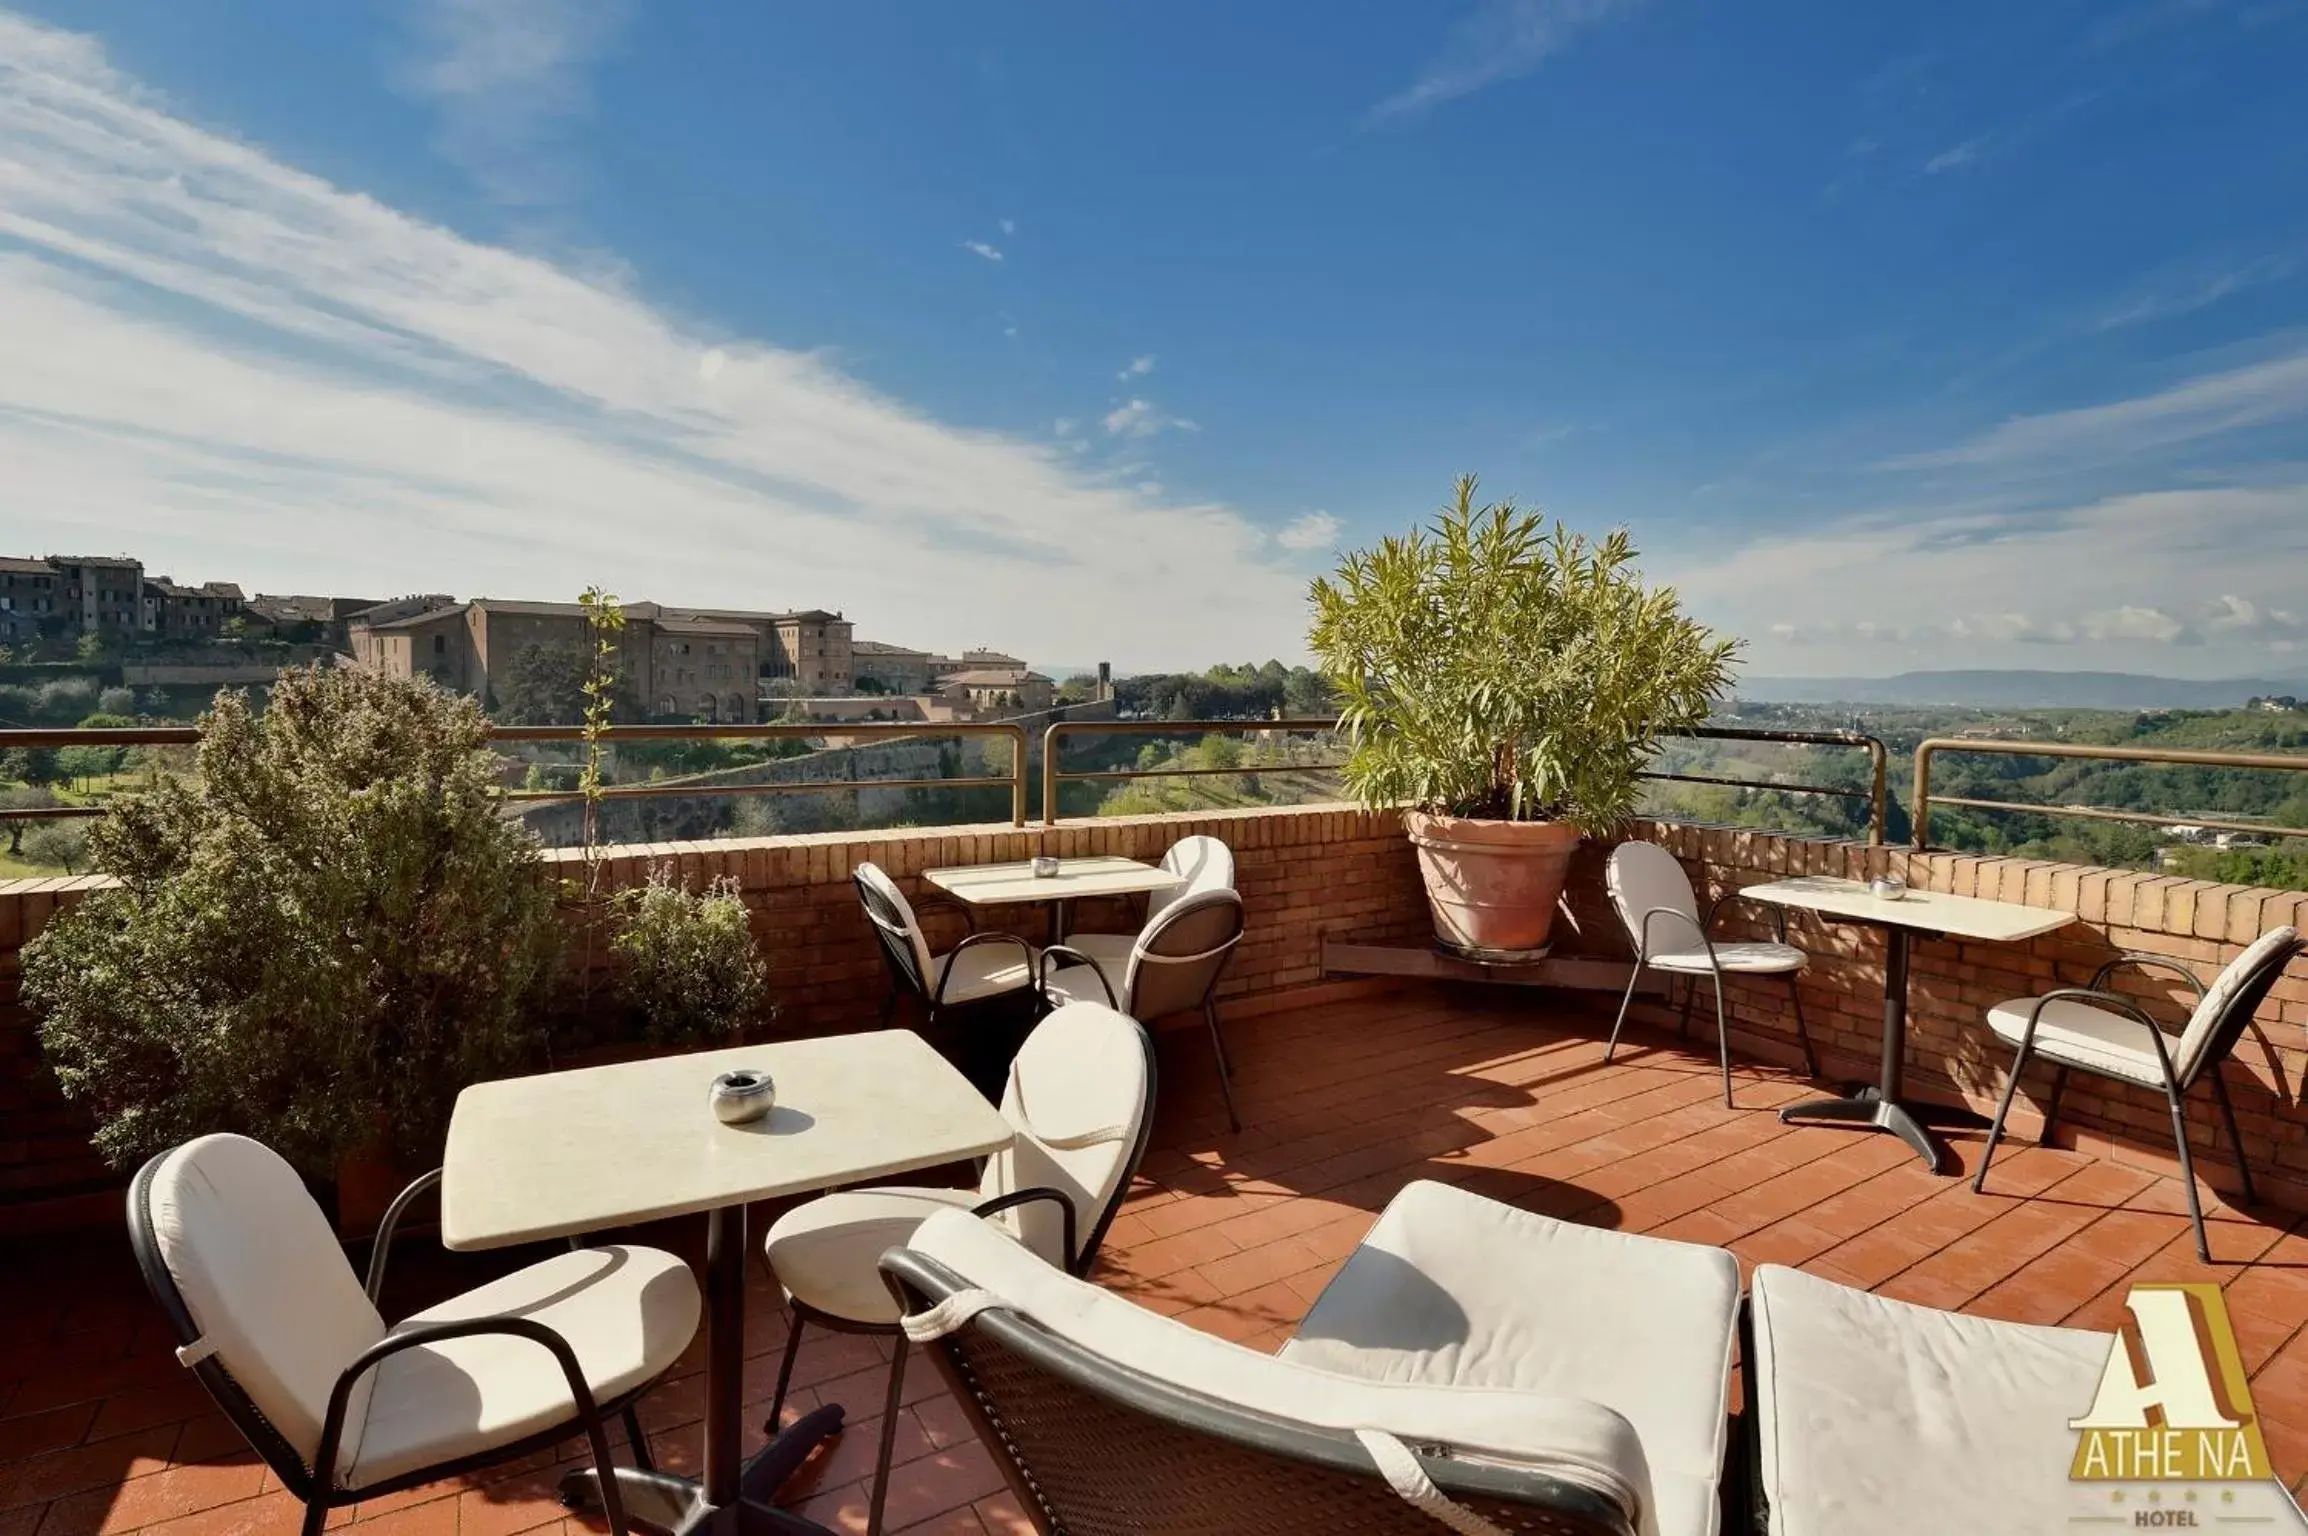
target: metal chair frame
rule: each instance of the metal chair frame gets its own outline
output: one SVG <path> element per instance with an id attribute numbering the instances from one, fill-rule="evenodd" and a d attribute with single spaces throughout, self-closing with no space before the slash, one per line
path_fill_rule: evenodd
<path id="1" fill-rule="evenodd" d="M 1695 922 L 1707 954 L 1718 1019 L 1718 1050 L 1726 1107 L 1734 1107 L 1728 1038 L 1729 1011 L 1723 987 L 1723 971 L 1711 936 L 1717 914 L 1734 901 L 1752 901 L 1742 891 L 1730 891 L 1717 898 Z M 1653 907 L 1644 912 L 1630 938 L 1636 942 L 1636 956 L 1606 1048 L 1605 1063 L 1612 1062 L 1634 995 L 1650 962 L 1651 925 L 1654 918 L 1664 915 L 1692 923 L 1691 915 L 1673 907 Z M 1800 1001 L 1799 968 L 1780 973 L 1786 984 L 1807 1075 L 1817 1077 L 1819 1067 Z M 1694 974 L 1669 972 L 1684 976 L 1684 997 L 1678 1024 L 1679 1032 L 1687 1036 L 1698 977 Z M 1775 904 L 1755 902 L 1770 913 L 1777 942 L 1789 945 L 1785 911 Z"/>
<path id="2" fill-rule="evenodd" d="M 2184 1077 L 2175 1070 L 2169 1037 L 2136 997 L 2106 989 L 2107 979 L 2125 965 L 2166 969 L 2184 977 L 2200 1004 L 2208 993 L 2204 982 L 2191 968 L 2169 957 L 2127 951 L 2102 965 L 2085 988 L 2058 988 L 2037 998 L 2030 1012 L 1972 1184 L 1981 1193 L 2046 1006 L 2056 1001 L 2076 1001 L 2117 1012 L 2141 1024 L 2155 1048 L 2199 1259 L 2212 1262 L 2187 1133 L 2184 1100 L 2198 1081 L 2208 1078 L 2227 1131 L 2246 1203 L 2257 1199 L 2222 1067 L 2286 966 L 2308 948 L 2308 941 L 2297 941 L 2271 952 L 2259 970 L 2244 978 L 2215 1022 L 2209 1039 Z M 2060 1097 L 2071 1069 L 2140 1087 L 2137 1079 L 2082 1062 L 2054 1060 L 2056 1069 L 2038 1142 L 2047 1145 L 2056 1121 Z"/>

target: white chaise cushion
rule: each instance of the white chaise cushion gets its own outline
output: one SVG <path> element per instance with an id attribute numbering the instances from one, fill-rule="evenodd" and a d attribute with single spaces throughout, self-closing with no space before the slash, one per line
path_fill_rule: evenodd
<path id="1" fill-rule="evenodd" d="M 1646 1536 L 1658 1536 L 1643 1446 L 1626 1420 L 1600 1403 L 1540 1392 L 1381 1383 L 1259 1353 L 1164 1317 L 1044 1263 L 990 1225 L 957 1212 L 940 1212 L 921 1224 L 910 1247 L 1012 1308 L 1103 1359 L 1188 1392 L 1300 1424 L 1329 1429 L 1378 1429 L 1416 1447 L 1441 1446 L 1466 1459 L 1525 1467 L 1604 1493 L 1625 1508 Z"/>
<path id="2" fill-rule="evenodd" d="M 354 1448 L 345 1481 L 354 1489 L 507 1444 L 571 1419 L 577 1411 L 562 1368 L 543 1345 L 513 1336 L 483 1334 L 411 1348 L 388 1358 L 375 1369 L 365 1419 L 345 1437 Z M 643 1385 L 672 1366 L 696 1333 L 701 1313 L 699 1288 L 688 1266 L 674 1255 L 650 1248 L 612 1246 L 558 1255 L 413 1315 L 394 1327 L 395 1334 L 439 1322 L 507 1315 L 526 1317 L 552 1329 L 568 1341 L 596 1402 L 605 1402 Z"/>
<path id="3" fill-rule="evenodd" d="M 1589 1400 L 1606 1405 L 1631 1423 L 1642 1441 L 1665 1532 L 1713 1533 L 1719 1525 L 1717 1492 L 1725 1459 L 1728 1386 L 1737 1331 L 1740 1278 L 1736 1259 L 1721 1249 L 1565 1223 L 1435 1182 L 1405 1185 L 1312 1308 L 1281 1357 L 1323 1369 L 1390 1383 L 1500 1389 Z"/>
<path id="4" fill-rule="evenodd" d="M 2151 1035 L 2151 1027 L 2130 1016 L 2072 999 L 2056 999 L 2043 1004 L 2030 1051 L 2054 1062 L 2087 1068 L 2161 1090 L 2166 1080 Z M 1991 1031 L 2007 1044 L 2016 1046 L 2026 1034 L 2028 1022 L 2038 1005 L 2038 998 L 2028 997 L 2000 1003 L 1989 1010 L 1986 1020 Z M 2167 1032 L 2163 1032 L 2167 1053 L 2174 1057 L 2177 1070 L 2178 1042 Z"/>
<path id="5" fill-rule="evenodd" d="M 1770 1536 L 1935 1536 L 1952 1531 L 2064 1532 L 2081 1510 L 2066 1471 L 2077 1442 L 2067 1422 L 2088 1408 L 2107 1360 L 2112 1335 L 1971 1317 L 1887 1299 L 1786 1268 L 1766 1264 L 1753 1277 L 1754 1387 L 1761 1440 L 1762 1492 L 1770 1504 Z"/>

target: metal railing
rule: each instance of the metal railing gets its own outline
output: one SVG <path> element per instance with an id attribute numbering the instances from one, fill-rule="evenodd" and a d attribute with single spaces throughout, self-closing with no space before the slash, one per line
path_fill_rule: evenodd
<path id="1" fill-rule="evenodd" d="M 1262 720 L 1112 721 L 1061 721 L 1050 725 L 1043 736 L 1042 817 L 1045 824 L 1060 821 L 1059 796 L 1061 783 L 1184 777 L 1235 776 L 1336 770 L 1344 763 L 1250 765 L 1222 768 L 1130 768 L 1110 770 L 1070 770 L 1060 767 L 1063 740 L 1077 735 L 1120 734 L 1155 736 L 1223 732 L 1279 731 L 1295 733 L 1334 731 L 1339 723 L 1334 716 Z M 1643 778 L 1866 800 L 1869 805 L 1870 843 L 1880 845 L 1885 839 L 1888 753 L 1882 740 L 1856 732 L 1818 732 L 1720 727 L 1704 727 L 1672 734 L 1679 737 L 1858 748 L 1870 753 L 1870 786 L 1866 788 L 1645 770 Z"/>
<path id="2" fill-rule="evenodd" d="M 2162 827 L 2181 823 L 2210 830 L 2273 837 L 2308 838 L 2308 829 L 2174 812 L 2138 812 L 2077 805 L 2051 805 L 1933 794 L 1930 783 L 1933 762 L 1941 753 L 1956 752 L 2009 756 L 2101 760 L 2109 762 L 2308 772 L 2308 754 L 2294 755 L 1953 738 L 1929 738 L 1918 745 L 1914 759 L 1913 846 L 1920 851 L 1928 847 L 1930 814 L 1934 805 Z"/>
<path id="3" fill-rule="evenodd" d="M 932 789 L 1005 788 L 1010 792 L 1012 825 L 1026 824 L 1029 735 L 1017 722 L 861 722 L 618 725 L 605 736 L 605 745 L 659 741 L 819 739 L 830 737 L 876 740 L 899 738 L 998 737 L 1010 743 L 1010 767 L 1005 774 L 946 778 L 844 779 L 743 784 L 699 784 L 694 778 L 602 787 L 603 800 L 808 793 L 854 789 Z M 0 750 L 195 745 L 199 739 L 197 728 L 187 726 L 40 729 L 0 728 Z M 493 726 L 490 740 L 505 743 L 573 743 L 583 741 L 583 727 L 573 726 Z M 0 821 L 56 820 L 103 815 L 102 805 L 54 805 L 0 809 Z M 517 802 L 570 801 L 584 798 L 578 789 L 503 790 L 504 799 Z"/>

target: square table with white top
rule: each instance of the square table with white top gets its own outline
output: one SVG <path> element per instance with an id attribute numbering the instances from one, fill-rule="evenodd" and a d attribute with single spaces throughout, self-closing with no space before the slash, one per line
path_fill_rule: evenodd
<path id="1" fill-rule="evenodd" d="M 767 1502 L 810 1450 L 842 1425 L 839 1405 L 818 1409 L 778 1436 L 748 1464 L 740 1458 L 747 1202 L 811 1192 L 991 1154 L 1011 1144 L 1014 1129 L 992 1104 L 918 1035 L 903 1030 L 797 1040 L 476 1083 L 458 1095 L 448 1134 L 441 1193 L 443 1242 L 452 1250 L 481 1250 L 701 1212 L 707 1214 L 707 1411 L 702 1484 L 664 1472 L 618 1467 L 625 1509 L 634 1523 L 675 1536 L 706 1528 L 794 1533 L 822 1530 Z M 766 1072 L 776 1081 L 776 1107 L 753 1124 L 723 1125 L 710 1109 L 709 1087 L 719 1074 L 742 1069 Z M 595 1474 L 589 1469 L 565 1479 L 565 1489 L 581 1495 Z"/>
<path id="2" fill-rule="evenodd" d="M 1050 902 L 1049 942 L 1056 943 L 1064 937 L 1067 904 L 1077 899 L 1121 896 L 1166 890 L 1181 883 L 1182 877 L 1162 868 L 1121 856 L 1103 855 L 1057 859 L 1055 873 L 1035 875 L 1032 860 L 925 870 L 923 879 L 971 907 Z"/>
<path id="3" fill-rule="evenodd" d="M 1944 1170 L 1945 1151 L 1900 1098 L 1904 1064 L 1910 948 L 1913 936 L 1947 937 L 1986 942 L 2016 942 L 2050 932 L 2077 920 L 2074 913 L 1999 901 L 1912 890 L 1896 897 L 1876 895 L 1868 882 L 1825 876 L 1806 876 L 1747 887 L 1740 894 L 1747 899 L 1813 911 L 1828 921 L 1882 928 L 1886 936 L 1884 1027 L 1879 1083 L 1850 1096 L 1807 1101 L 1781 1109 L 1781 1121 L 1850 1125 L 1890 1131 L 1906 1142 L 1935 1174 Z"/>

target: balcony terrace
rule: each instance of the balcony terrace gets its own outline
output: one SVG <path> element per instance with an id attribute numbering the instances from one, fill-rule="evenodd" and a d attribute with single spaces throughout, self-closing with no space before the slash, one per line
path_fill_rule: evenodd
<path id="1" fill-rule="evenodd" d="M 1276 1345 L 1396 1189 L 1425 1177 L 1575 1221 L 1726 1245 L 1746 1264 L 1781 1262 L 1909 1300 L 2001 1318 L 2113 1328 L 2127 1287 L 2139 1279 L 2215 1279 L 2224 1286 L 2278 1473 L 2297 1491 L 2308 1484 L 2308 1142 L 2295 1102 L 2308 1056 L 2308 981 L 2286 977 L 2229 1072 L 2264 1202 L 2245 1210 L 2208 1197 L 2214 1264 L 2196 1260 L 2159 1098 L 2113 1086 L 2069 1094 L 2055 1146 L 2039 1148 L 2023 1111 L 1986 1195 L 1961 1178 L 1929 1175 L 1896 1139 L 1781 1124 L 1771 1109 L 1808 1092 L 1773 992 L 1734 990 L 1736 1108 L 1725 1108 L 1706 1026 L 1683 1039 L 1659 999 L 1646 999 L 1614 1064 L 1601 1060 L 1614 996 L 1589 991 L 1354 980 L 1325 970 L 1328 943 L 1417 943 L 1427 923 L 1415 872 L 1393 817 L 1330 806 L 1185 817 L 830 835 L 626 849 L 610 867 L 623 880 L 668 857 L 688 875 L 734 874 L 745 889 L 790 1032 L 826 1032 L 870 1025 L 883 983 L 847 875 L 870 858 L 909 884 L 924 868 L 1049 852 L 1153 855 L 1186 833 L 1213 832 L 1234 846 L 1251 927 L 1222 993 L 1245 1130 L 1228 1133 L 1206 1044 L 1197 1032 L 1164 1033 L 1156 1138 L 1096 1270 L 1099 1281 L 1209 1331 L 1261 1348 Z M 11 983 L 0 1005 L 0 1536 L 68 1536 L 148 1530 L 212 1536 L 293 1530 L 299 1510 L 177 1365 L 120 1235 L 118 1179 L 94 1159 L 77 1116 L 46 1087 Z M 2266 926 L 2300 919 L 2308 897 L 2103 869 L 1896 851 L 1697 827 L 1646 826 L 1716 891 L 1787 873 L 1861 874 L 1892 866 L 1925 887 L 2068 908 L 2081 924 L 2020 946 L 1919 943 L 1908 1075 L 1915 1097 L 1985 1108 L 2008 1058 L 1977 1023 L 1986 1004 L 2084 975 L 2116 949 L 2155 950 L 2209 969 Z M 890 1530 L 973 1532 L 1031 1528 L 932 1370 L 910 1379 L 888 1516 Z M 812 1334 L 788 1413 L 837 1400 L 859 1417 L 787 1493 L 828 1526 L 862 1530 L 886 1345 L 872 1338 Z M 392 1496 L 336 1517 L 386 1536 L 493 1536 L 578 1526 L 552 1497 L 557 1465 L 533 1463 Z M 1881 946 L 1847 929 L 1808 929 L 1804 1000 L 1829 1080 L 1871 1077 L 1879 1025 Z M 396 1316 L 525 1255 L 449 1256 L 412 1231 L 386 1310 Z M 703 1387 L 698 1350 L 642 1407 L 664 1463 L 695 1467 Z M 21 942 L 91 882 L 58 879 L 0 888 L 0 948 L 10 975 Z M 748 1352 L 749 1420 L 765 1414 L 783 1334 L 766 1276 L 757 1275 Z M 1574 879 L 1572 948 L 1607 962 L 1624 954 L 1589 866 Z M 2199 1171 L 2214 1190 L 2232 1174 L 2208 1104 L 2198 1104 Z M 671 1223 L 646 1240 L 697 1256 L 695 1223 Z M 1948 1140 L 1968 1171 L 1985 1133 L 1957 1127 Z"/>

